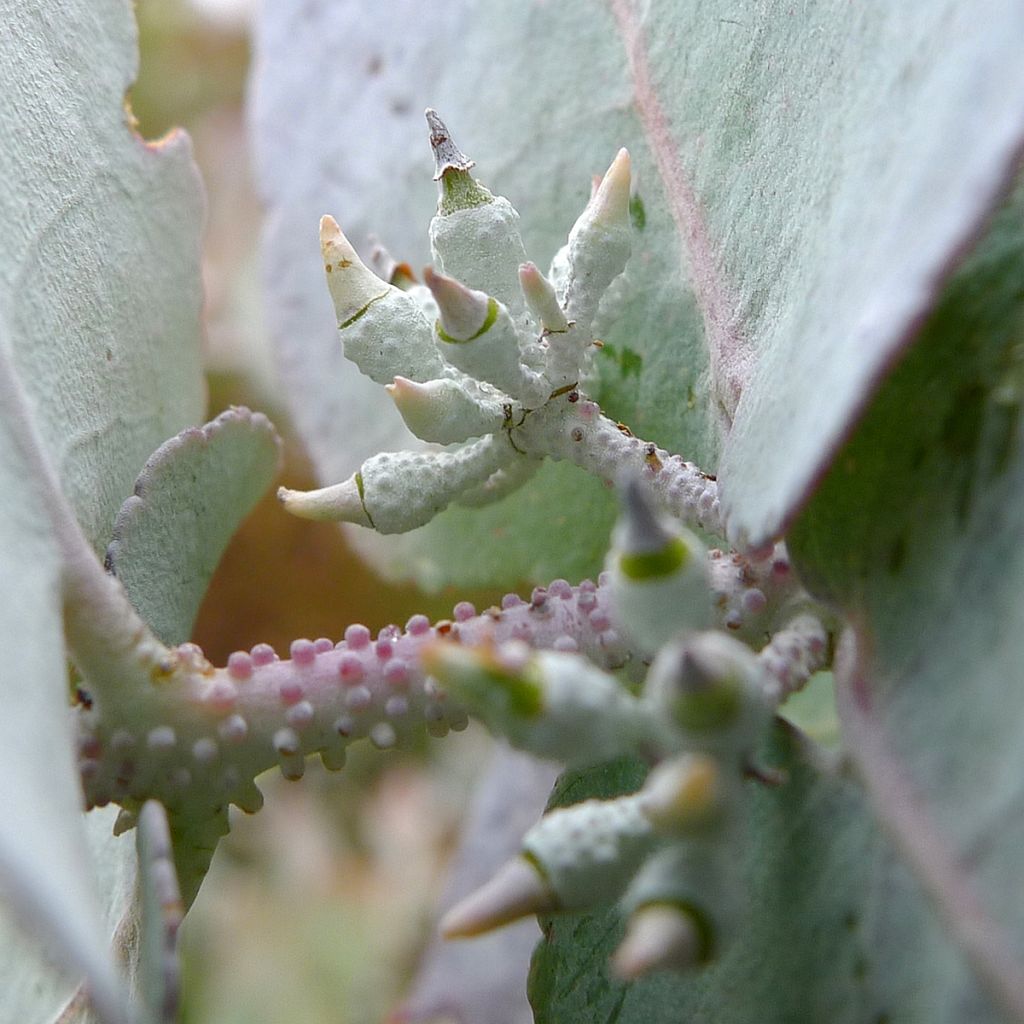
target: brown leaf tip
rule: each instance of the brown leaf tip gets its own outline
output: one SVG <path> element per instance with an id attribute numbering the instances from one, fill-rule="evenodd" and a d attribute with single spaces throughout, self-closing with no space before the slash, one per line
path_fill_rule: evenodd
<path id="1" fill-rule="evenodd" d="M 443 174 L 450 170 L 469 171 L 476 163 L 466 156 L 453 141 L 446 125 L 434 109 L 426 108 L 425 115 L 430 131 L 430 142 L 435 158 L 435 171 L 434 180 L 440 180 Z"/>

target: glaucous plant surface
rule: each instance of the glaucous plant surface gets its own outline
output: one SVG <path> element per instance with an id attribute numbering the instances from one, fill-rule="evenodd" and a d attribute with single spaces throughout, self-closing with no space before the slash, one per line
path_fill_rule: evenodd
<path id="1" fill-rule="evenodd" d="M 186 638 L 222 545 L 275 472 L 277 436 L 263 415 L 235 409 L 198 429 L 196 215 L 186 143 L 142 144 L 121 120 L 120 97 L 132 74 L 129 12 L 114 2 L 62 12 L 10 8 L 1 83 L 50 134 L 17 133 L 17 115 L 3 108 L 6 218 L 14 233 L 4 261 L 0 362 L 0 517 L 12 586 L 4 588 L 5 758 L 13 795 L 0 818 L 0 878 L 6 902 L 47 941 L 72 982 L 34 981 L 13 956 L 3 1010 L 12 1019 L 173 1020 L 178 993 L 174 935 L 227 826 L 227 805 L 259 809 L 258 773 L 273 765 L 298 780 L 311 753 L 336 770 L 357 739 L 387 749 L 423 729 L 439 737 L 474 716 L 524 750 L 567 765 L 550 812 L 524 837 L 521 854 L 442 922 L 450 935 L 470 935 L 529 913 L 551 914 L 532 969 L 531 1000 L 538 1020 L 802 1019 L 1024 1019 L 1016 800 L 1019 796 L 1020 404 L 1024 246 L 1019 188 L 992 214 L 1014 174 L 1024 128 L 1024 75 L 1008 44 L 1021 12 L 998 2 L 948 38 L 951 52 L 917 64 L 914 48 L 945 37 L 955 4 L 910 25 L 889 12 L 848 30 L 823 3 L 810 20 L 840 65 L 875 45 L 896 70 L 892 93 L 921 116 L 895 163 L 924 170 L 854 224 L 842 212 L 879 177 L 869 156 L 896 123 L 883 121 L 851 172 L 815 153 L 799 119 L 780 122 L 756 159 L 792 145 L 809 191 L 839 210 L 813 238 L 850 226 L 856 260 L 894 258 L 909 224 L 920 242 L 913 258 L 887 269 L 913 301 L 897 300 L 889 281 L 861 268 L 833 320 L 834 349 L 822 347 L 822 310 L 796 308 L 842 279 L 848 250 L 830 260 L 795 235 L 774 241 L 730 201 L 744 166 L 716 192 L 699 148 L 675 141 L 655 70 L 677 52 L 650 48 L 647 32 L 666 24 L 711 39 L 703 12 L 611 3 L 635 110 L 668 202 L 637 201 L 624 149 L 598 183 L 546 275 L 527 259 L 514 206 L 479 183 L 438 117 L 428 111 L 441 199 L 431 229 L 432 266 L 419 286 L 399 264 L 375 276 L 330 216 L 321 221 L 322 254 L 345 355 L 389 393 L 407 426 L 436 447 L 369 457 L 345 483 L 281 495 L 286 510 L 396 534 L 423 526 L 451 502 L 515 509 L 516 493 L 551 498 L 542 460 L 566 460 L 619 489 L 622 509 L 598 580 L 555 580 L 482 611 L 461 602 L 450 619 L 293 642 L 287 659 L 261 644 L 214 668 Z M 603 393 L 628 405 L 629 374 L 608 382 L 596 328 L 653 333 L 652 357 L 672 341 L 638 311 L 658 274 L 657 249 L 641 249 L 646 271 L 630 281 L 629 253 L 647 216 L 687 238 L 696 307 L 706 320 L 708 395 L 725 440 L 719 478 L 602 412 Z M 759 9 L 742 88 L 815 108 L 793 69 L 807 37 Z M 845 758 L 830 756 L 774 712 L 821 667 L 834 666 Z M 460 41 L 480 57 L 494 25 L 530 36 L 537 28 L 506 10 Z M 861 142 L 877 96 L 862 83 L 840 118 Z M 955 162 L 920 159 L 949 136 L 978 143 Z M 138 830 L 138 851 L 103 838 L 108 804 L 119 807 L 113 831 Z M 746 272 L 760 247 L 791 296 L 782 302 L 762 270 Z M 137 974 L 131 996 L 109 952 L 112 935 Z M 39 70 L 55 62 L 75 70 L 54 89 L 38 89 Z M 711 68 L 709 96 L 727 79 L 711 45 L 692 51 Z M 89 814 L 93 859 L 71 794 L 82 791 Z M 834 409 L 807 388 L 816 374 L 833 389 Z M 922 116 L 937 94 L 948 100 L 946 120 Z M 883 371 L 912 336 L 917 345 L 883 381 Z M 878 388 L 847 446 L 837 441 Z M 141 918 L 130 910 L 137 863 Z M 63 154 L 59 176 L 43 172 L 53 153 Z M 920 200 L 924 188 L 941 188 L 945 203 Z M 721 127 L 736 128 L 737 93 Z M 821 413 L 820 437 L 802 435 Z M 791 383 L 778 379 L 795 352 Z"/>

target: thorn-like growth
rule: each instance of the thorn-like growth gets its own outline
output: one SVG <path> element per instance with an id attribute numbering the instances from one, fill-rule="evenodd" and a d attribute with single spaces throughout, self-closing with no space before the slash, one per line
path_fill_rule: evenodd
<path id="1" fill-rule="evenodd" d="M 645 814 L 660 833 L 684 835 L 701 829 L 713 822 L 721 808 L 724 797 L 722 771 L 716 760 L 705 754 L 685 754 L 662 762 L 652 770 L 643 788 Z"/>
<path id="2" fill-rule="evenodd" d="M 506 736 L 512 744 L 541 758 L 560 760 L 573 765 L 595 764 L 626 754 L 634 754 L 656 744 L 660 735 L 659 723 L 648 712 L 648 707 L 636 699 L 616 678 L 575 654 L 552 651 L 534 653 L 521 643 L 471 649 L 464 646 L 441 643 L 423 653 L 424 666 L 495 733 Z"/>
<path id="3" fill-rule="evenodd" d="M 476 163 L 466 156 L 454 142 L 445 123 L 433 108 L 426 108 L 425 115 L 430 132 L 430 142 L 435 158 L 435 171 L 434 180 L 439 180 L 448 170 L 469 171 Z"/>
<path id="4" fill-rule="evenodd" d="M 684 748 L 709 751 L 721 755 L 732 763 L 743 761 L 770 722 L 770 709 L 764 693 L 764 675 L 756 655 L 744 644 L 721 632 L 707 631 L 688 635 L 662 649 L 652 665 L 645 684 L 644 698 L 663 711 L 680 731 Z"/>
<path id="5" fill-rule="evenodd" d="M 371 261 L 376 271 L 384 281 L 404 291 L 410 289 L 418 283 L 414 272 L 408 263 L 398 261 L 375 236 L 370 236 L 370 241 L 373 247 L 371 251 Z"/>
<path id="6" fill-rule="evenodd" d="M 528 648 L 513 644 L 497 649 L 485 647 L 473 648 L 443 642 L 424 649 L 421 662 L 427 672 L 438 679 L 444 687 L 497 728 L 512 722 L 537 720 L 544 710 L 544 691 Z"/>
<path id="7" fill-rule="evenodd" d="M 440 922 L 440 932 L 446 938 L 463 938 L 477 936 L 533 914 L 548 913 L 558 910 L 558 901 L 545 882 L 535 866 L 527 858 L 520 856 L 506 863 L 490 881 L 448 911 Z"/>
<path id="8" fill-rule="evenodd" d="M 329 289 L 336 312 L 339 331 L 346 358 L 355 363 L 362 372 L 378 383 L 389 384 L 398 373 L 415 380 L 426 380 L 443 376 L 444 366 L 433 340 L 432 328 L 415 297 L 381 279 L 365 266 L 333 218 L 325 215 L 321 221 L 321 245 Z"/>
<path id="9" fill-rule="evenodd" d="M 588 206 L 591 223 L 610 229 L 629 228 L 629 203 L 631 183 L 631 163 L 628 151 L 621 147 L 596 189 Z"/>
<path id="10" fill-rule="evenodd" d="M 439 184 L 438 214 L 443 217 L 459 211 L 494 203 L 495 197 L 469 173 L 474 164 L 458 147 L 452 139 L 447 127 L 435 111 L 429 107 L 425 112 L 430 132 L 430 142 L 435 158 L 435 179 Z"/>

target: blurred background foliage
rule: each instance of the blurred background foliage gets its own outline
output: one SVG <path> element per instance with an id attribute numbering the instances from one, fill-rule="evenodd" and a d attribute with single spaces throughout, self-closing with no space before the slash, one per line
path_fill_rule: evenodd
<path id="1" fill-rule="evenodd" d="M 192 1024 L 296 1021 L 364 1024 L 385 1020 L 408 985 L 431 927 L 431 915 L 467 795 L 489 746 L 485 736 L 471 728 L 466 734 L 404 753 L 354 749 L 344 772 L 330 776 L 312 761 L 301 785 L 286 783 L 275 769 L 260 780 L 267 806 L 254 819 L 238 814 L 182 931 L 185 982 L 182 1021 Z M 296 488 L 318 486 L 275 393 L 274 361 L 261 316 L 258 247 L 262 214 L 249 171 L 245 116 L 252 0 L 137 0 L 141 71 L 128 99 L 139 133 L 151 140 L 180 125 L 189 132 L 206 186 L 208 206 L 203 258 L 209 419 L 230 404 L 246 404 L 269 414 L 287 441 L 281 479 Z M 450 615 L 455 594 L 425 594 L 383 583 L 351 553 L 339 529 L 282 515 L 271 492 L 233 539 L 208 593 L 193 638 L 221 665 L 231 651 L 266 641 L 283 653 L 297 636 L 338 638 L 348 623 L 361 620 L 373 630 L 423 611 L 435 618 Z M 483 607 L 498 598 L 498 593 L 459 594 Z"/>

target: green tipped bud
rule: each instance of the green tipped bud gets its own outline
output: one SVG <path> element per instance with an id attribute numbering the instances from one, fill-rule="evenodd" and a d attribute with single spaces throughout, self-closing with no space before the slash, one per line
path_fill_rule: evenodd
<path id="1" fill-rule="evenodd" d="M 468 173 L 475 163 L 463 153 L 452 139 L 447 127 L 435 110 L 427 107 L 425 115 L 430 131 L 430 142 L 435 158 L 435 171 L 434 180 L 438 181 L 440 194 L 438 206 L 439 215 L 446 216 L 457 211 L 488 204 L 494 201 L 494 196 Z"/>
<path id="2" fill-rule="evenodd" d="M 763 676 L 757 657 L 747 646 L 723 633 L 710 631 L 690 635 L 662 649 L 648 673 L 644 697 L 666 715 L 681 734 L 681 747 L 713 751 L 742 760 L 757 742 L 770 722 L 770 712 L 763 693 Z"/>
<path id="3" fill-rule="evenodd" d="M 497 431 L 503 425 L 504 415 L 501 403 L 496 400 L 486 401 L 469 393 L 466 384 L 447 379 L 417 383 L 402 377 L 396 377 L 393 384 L 385 386 L 406 424 L 412 432 L 425 441 L 442 444 L 451 444 Z"/>
<path id="4" fill-rule="evenodd" d="M 625 689 L 618 680 L 579 656 L 547 651 L 534 654 L 525 645 L 513 642 L 497 648 L 468 648 L 442 644 L 423 653 L 424 666 L 495 733 L 505 736 L 513 745 L 537 756 L 575 765 L 595 764 L 626 754 L 634 754 L 652 748 L 662 736 L 663 730 L 648 708 Z"/>
<path id="5" fill-rule="evenodd" d="M 607 566 L 611 576 L 611 591 L 618 619 L 624 630 L 645 653 L 652 654 L 682 629 L 703 629 L 711 624 L 713 610 L 707 580 L 706 555 L 703 546 L 695 536 L 657 515 L 643 484 L 637 478 L 628 478 L 621 489 L 622 511 L 614 531 Z"/>
<path id="6" fill-rule="evenodd" d="M 568 329 L 568 322 L 558 302 L 554 287 L 532 262 L 526 262 L 519 267 L 519 278 L 524 297 L 531 311 L 544 330 L 549 333 L 562 333 Z"/>
<path id="7" fill-rule="evenodd" d="M 488 331 L 494 324 L 498 315 L 498 303 L 484 293 L 467 288 L 459 282 L 428 267 L 424 272 L 424 280 L 434 297 L 440 312 L 440 318 L 436 329 L 441 340 L 450 344 L 461 344 L 476 340 Z"/>
<path id="8" fill-rule="evenodd" d="M 439 307 L 440 317 L 435 330 L 445 357 L 449 363 L 476 380 L 490 384 L 523 403 L 529 408 L 535 408 L 548 398 L 550 390 L 544 378 L 523 363 L 517 331 L 507 308 L 486 293 L 468 288 L 453 278 L 428 268 L 424 272 L 424 279 Z"/>
<path id="9" fill-rule="evenodd" d="M 536 675 L 536 667 L 520 649 L 508 646 L 500 651 L 489 648 L 469 648 L 442 642 L 425 649 L 421 654 L 422 666 L 459 700 L 464 703 L 487 723 L 499 729 L 538 719 L 544 708 L 543 687 Z"/>

